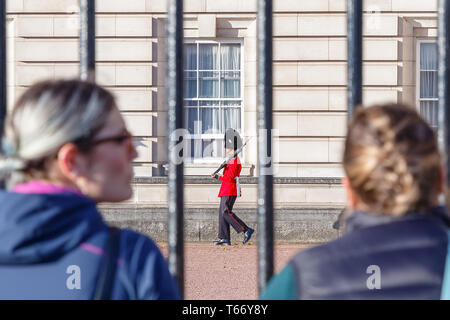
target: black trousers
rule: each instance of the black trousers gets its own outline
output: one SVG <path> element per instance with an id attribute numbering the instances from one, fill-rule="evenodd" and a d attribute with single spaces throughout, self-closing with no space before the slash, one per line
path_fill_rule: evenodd
<path id="1" fill-rule="evenodd" d="M 243 232 L 247 231 L 248 227 L 243 221 L 232 212 L 232 209 L 237 197 L 235 196 L 222 196 L 221 198 L 219 210 L 219 231 L 218 235 L 219 239 L 223 239 L 230 240 L 230 224 L 234 228 L 237 233 Z"/>

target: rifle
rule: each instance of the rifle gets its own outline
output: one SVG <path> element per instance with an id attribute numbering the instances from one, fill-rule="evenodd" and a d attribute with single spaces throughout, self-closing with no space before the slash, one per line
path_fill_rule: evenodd
<path id="1" fill-rule="evenodd" d="M 233 159 L 240 153 L 251 138 L 251 136 L 241 147 L 234 152 L 232 156 L 228 157 L 219 167 L 213 174 L 214 175 L 216 175 L 221 169 L 225 167 L 228 162 L 232 159 Z"/>

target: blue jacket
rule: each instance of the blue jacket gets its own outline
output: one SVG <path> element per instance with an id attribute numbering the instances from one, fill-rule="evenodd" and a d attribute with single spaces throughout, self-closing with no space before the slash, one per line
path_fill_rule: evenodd
<path id="1" fill-rule="evenodd" d="M 262 295 L 261 299 L 440 299 L 447 252 L 448 239 L 447 232 L 450 225 L 450 220 L 444 208 L 437 207 L 427 214 L 409 213 L 401 217 L 379 216 L 362 212 L 354 212 L 346 221 L 346 233 L 340 238 L 325 244 L 298 253 L 282 271 L 270 281 L 266 290 Z"/>
<path id="2" fill-rule="evenodd" d="M 94 293 L 100 265 L 109 230 L 97 209 L 94 201 L 86 197 L 71 193 L 51 194 L 24 194 L 0 191 L 0 299 L 91 299 Z M 130 230 L 121 230 L 121 239 L 114 284 L 111 295 L 112 299 L 179 299 L 180 295 L 168 270 L 167 264 L 156 245 L 150 238 Z"/>

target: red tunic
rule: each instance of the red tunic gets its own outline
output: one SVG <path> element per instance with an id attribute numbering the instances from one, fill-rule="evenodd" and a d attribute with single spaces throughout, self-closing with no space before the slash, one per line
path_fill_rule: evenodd
<path id="1" fill-rule="evenodd" d="M 218 197 L 227 196 L 237 196 L 236 182 L 235 177 L 239 177 L 242 168 L 241 163 L 239 157 L 236 156 L 236 158 L 229 161 L 225 167 L 223 172 L 223 176 L 219 176 L 219 180 L 222 182 Z"/>

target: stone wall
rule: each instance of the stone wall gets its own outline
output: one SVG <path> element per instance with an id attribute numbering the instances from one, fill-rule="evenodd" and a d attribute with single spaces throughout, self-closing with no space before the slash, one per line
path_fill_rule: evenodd
<path id="1" fill-rule="evenodd" d="M 344 208 L 344 198 L 340 179 L 320 178 L 274 178 L 274 236 L 276 241 L 283 242 L 296 242 L 315 243 L 328 241 L 338 236 L 339 232 L 333 225 Z M 113 225 L 130 228 L 137 231 L 145 233 L 157 241 L 167 241 L 168 230 L 167 187 L 167 177 L 153 177 L 151 178 L 136 178 L 133 185 L 135 197 L 130 200 L 119 205 L 115 204 L 104 204 L 99 207 L 106 221 Z M 220 202 L 218 196 L 219 184 L 214 180 L 201 177 L 185 177 L 185 202 L 184 216 L 186 241 L 212 241 L 217 238 L 218 226 L 218 210 Z M 250 226 L 257 230 L 257 178 L 242 178 L 241 183 L 243 196 L 236 200 L 233 211 Z M 232 237 L 238 243 L 243 235 L 236 236 L 233 230 Z M 326 203 L 324 199 L 333 200 Z"/>
<path id="2" fill-rule="evenodd" d="M 338 207 L 298 207 L 292 208 L 274 209 L 274 241 L 281 243 L 289 242 L 296 243 L 322 243 L 337 238 L 342 231 L 333 227 L 343 209 Z M 141 232 L 159 242 L 167 242 L 168 238 L 167 222 L 168 218 L 168 209 L 164 207 L 151 207 L 143 205 L 129 206 L 131 205 L 113 206 L 104 205 L 99 207 L 105 220 L 108 224 Z M 184 239 L 188 242 L 211 242 L 218 239 L 218 207 L 211 208 L 199 207 L 197 208 L 186 208 L 184 212 Z M 257 241 L 258 237 L 257 212 L 255 208 L 245 208 L 236 204 L 233 210 L 245 223 L 257 231 L 251 241 Z M 233 228 L 231 228 L 232 243 L 241 243 L 244 234 L 236 234 Z"/>

